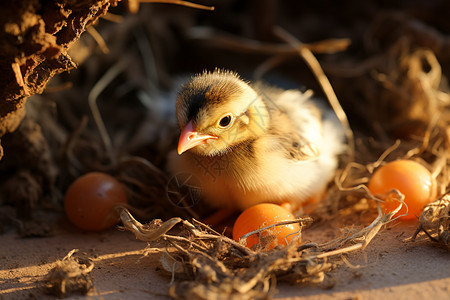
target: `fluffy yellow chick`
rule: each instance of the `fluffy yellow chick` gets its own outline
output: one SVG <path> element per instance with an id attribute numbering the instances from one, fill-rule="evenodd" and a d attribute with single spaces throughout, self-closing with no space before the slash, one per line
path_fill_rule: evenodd
<path id="1" fill-rule="evenodd" d="M 191 174 L 201 182 L 201 197 L 212 206 L 242 210 L 261 202 L 290 203 L 294 208 L 313 198 L 320 197 L 329 181 L 333 178 L 337 164 L 337 156 L 343 149 L 343 130 L 332 113 L 326 113 L 306 95 L 297 90 L 284 90 L 258 83 L 253 84 L 241 80 L 237 74 L 222 69 L 197 75 L 182 86 L 177 99 L 176 110 L 178 122 L 181 129 L 177 153 L 171 153 L 169 160 L 169 167 L 174 174 Z"/>

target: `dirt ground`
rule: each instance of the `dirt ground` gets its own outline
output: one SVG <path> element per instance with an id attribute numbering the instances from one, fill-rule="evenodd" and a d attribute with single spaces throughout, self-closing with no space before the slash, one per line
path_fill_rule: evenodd
<path id="1" fill-rule="evenodd" d="M 78 249 L 92 259 L 95 265 L 92 273 L 95 289 L 86 296 L 72 295 L 66 299 L 169 299 L 168 292 L 171 275 L 162 269 L 159 262 L 159 254 L 153 254 L 143 257 L 143 250 L 147 244 L 135 239 L 131 233 L 114 229 L 101 233 L 83 233 L 64 221 L 60 220 L 60 227 L 51 238 L 20 238 L 13 232 L 0 236 L 1 251 L 0 256 L 0 299 L 55 299 L 55 296 L 44 295 L 42 287 L 42 280 L 58 259 L 62 259 L 71 249 Z M 358 252 L 346 256 L 348 264 L 339 266 L 330 274 L 332 285 L 322 286 L 293 286 L 284 284 L 277 286 L 276 298 L 285 299 L 448 299 L 450 292 L 450 273 L 449 266 L 450 258 L 448 250 L 422 238 L 414 242 L 405 242 L 414 232 L 417 226 L 416 222 L 409 223 L 392 223 L 382 230 L 363 253 Z M 336 230 L 337 220 L 305 230 L 304 239 L 326 240 L 339 234 Z"/>

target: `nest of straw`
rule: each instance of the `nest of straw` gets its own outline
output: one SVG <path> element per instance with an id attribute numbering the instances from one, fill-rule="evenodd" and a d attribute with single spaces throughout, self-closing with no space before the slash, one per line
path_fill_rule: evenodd
<path id="1" fill-rule="evenodd" d="M 246 237 L 237 242 L 223 235 L 206 225 L 194 219 L 190 221 L 179 218 L 172 218 L 164 222 L 156 220 L 144 225 L 139 222 L 124 208 L 121 212 L 121 219 L 125 229 L 132 232 L 138 239 L 148 243 L 146 254 L 160 253 L 160 262 L 164 269 L 172 274 L 169 293 L 173 298 L 192 299 L 211 299 L 211 297 L 219 299 L 266 299 L 274 294 L 277 282 L 287 282 L 293 284 L 330 284 L 328 274 L 338 264 L 342 262 L 341 255 L 347 253 L 359 250 L 364 250 L 383 225 L 389 222 L 394 214 L 401 208 L 400 204 L 396 211 L 383 215 L 379 209 L 379 215 L 370 225 L 360 230 L 349 231 L 343 236 L 322 244 L 312 242 L 302 243 L 300 239 L 300 233 L 285 247 L 279 247 L 268 251 L 263 248 L 250 249 L 244 245 Z M 307 218 L 301 218 L 296 221 L 304 226 L 313 220 Z M 258 234 L 263 231 L 267 232 L 268 227 L 264 227 L 251 234 Z"/>
<path id="2" fill-rule="evenodd" d="M 440 243 L 450 248 L 450 238 L 449 234 L 450 230 L 450 195 L 446 193 L 442 198 L 435 201 L 429 204 L 425 207 L 423 212 L 420 218 L 420 224 L 416 232 L 412 238 L 416 238 L 419 233 L 422 232 L 431 240 L 435 242 Z"/>

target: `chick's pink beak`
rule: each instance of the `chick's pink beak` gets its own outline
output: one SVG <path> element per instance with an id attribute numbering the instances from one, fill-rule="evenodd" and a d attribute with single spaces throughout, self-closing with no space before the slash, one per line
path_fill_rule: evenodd
<path id="1" fill-rule="evenodd" d="M 192 121 L 189 121 L 183 129 L 180 135 L 178 146 L 178 154 L 182 155 L 181 154 L 186 151 L 199 145 L 206 143 L 206 140 L 211 139 L 217 139 L 218 137 L 216 136 L 199 134 L 194 128 Z"/>

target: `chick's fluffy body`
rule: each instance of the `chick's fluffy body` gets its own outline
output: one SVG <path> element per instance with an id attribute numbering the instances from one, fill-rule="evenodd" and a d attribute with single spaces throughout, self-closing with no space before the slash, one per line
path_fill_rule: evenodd
<path id="1" fill-rule="evenodd" d="M 170 154 L 169 167 L 173 173 L 193 174 L 201 183 L 202 197 L 212 206 L 244 209 L 261 202 L 289 202 L 298 207 L 303 202 L 320 195 L 334 175 L 337 164 L 337 156 L 343 149 L 342 141 L 343 131 L 340 125 L 331 113 L 325 113 L 307 95 L 295 90 L 283 90 L 260 83 L 246 83 L 235 74 L 227 71 L 217 70 L 211 73 L 206 72 L 194 77 L 181 87 L 177 102 L 177 117 L 180 128 L 184 128 L 189 121 L 193 122 L 196 131 L 216 137 L 179 155 L 175 152 Z M 221 128 L 220 121 L 227 114 L 233 117 L 232 123 L 226 128 Z"/>

